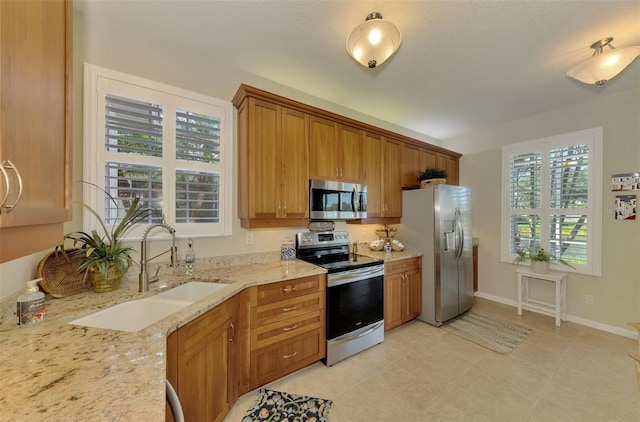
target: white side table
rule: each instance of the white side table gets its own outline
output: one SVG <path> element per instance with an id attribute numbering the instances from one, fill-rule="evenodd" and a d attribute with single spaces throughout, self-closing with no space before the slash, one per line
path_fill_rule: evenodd
<path id="1" fill-rule="evenodd" d="M 555 271 L 551 271 L 546 274 L 536 273 L 526 268 L 517 269 L 518 281 L 518 307 L 517 311 L 518 315 L 522 315 L 522 310 L 534 310 L 547 315 L 555 316 L 555 326 L 561 326 L 561 320 L 566 321 L 566 289 L 568 273 Z M 531 278 L 548 281 L 555 283 L 555 303 L 549 303 L 529 298 L 529 279 Z"/>

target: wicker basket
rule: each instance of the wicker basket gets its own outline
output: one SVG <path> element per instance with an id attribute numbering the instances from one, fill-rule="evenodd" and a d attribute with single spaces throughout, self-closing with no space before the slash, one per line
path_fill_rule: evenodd
<path id="1" fill-rule="evenodd" d="M 428 186 L 442 184 L 446 184 L 446 178 L 436 178 L 432 179 L 429 179 L 423 180 L 419 183 L 421 188 L 425 188 Z"/>
<path id="2" fill-rule="evenodd" d="M 92 286 L 85 276 L 85 271 L 79 272 L 76 270 L 81 263 L 83 258 L 78 249 L 65 249 L 66 256 L 60 251 L 55 251 L 48 254 L 40 261 L 37 270 L 38 278 L 42 279 L 39 284 L 46 293 L 55 298 L 61 298 L 92 290 Z"/>

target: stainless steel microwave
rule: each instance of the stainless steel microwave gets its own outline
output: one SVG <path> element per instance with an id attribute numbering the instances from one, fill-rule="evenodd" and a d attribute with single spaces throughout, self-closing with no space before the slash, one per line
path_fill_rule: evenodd
<path id="1" fill-rule="evenodd" d="M 334 181 L 310 180 L 310 188 L 309 192 L 310 204 L 310 218 L 320 220 L 338 220 L 363 219 L 367 217 L 366 201 L 367 191 L 367 185 L 338 182 Z"/>

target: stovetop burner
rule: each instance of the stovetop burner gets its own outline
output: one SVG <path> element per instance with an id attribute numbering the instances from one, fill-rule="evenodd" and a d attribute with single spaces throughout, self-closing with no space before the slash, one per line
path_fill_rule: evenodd
<path id="1" fill-rule="evenodd" d="M 384 264 L 383 260 L 349 252 L 349 238 L 347 232 L 330 232 L 326 233 L 310 232 L 300 233 L 296 236 L 296 252 L 297 258 L 318 266 L 325 268 L 330 273 Z"/>

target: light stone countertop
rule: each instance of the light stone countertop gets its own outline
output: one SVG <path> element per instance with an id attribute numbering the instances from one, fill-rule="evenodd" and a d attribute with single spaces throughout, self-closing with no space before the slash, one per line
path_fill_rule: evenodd
<path id="1" fill-rule="evenodd" d="M 124 280 L 118 290 L 108 293 L 87 292 L 56 300 L 47 295 L 45 321 L 37 326 L 21 328 L 16 326 L 15 311 L 15 297 L 5 298 L 0 306 L 0 419 L 10 421 L 36 420 L 47 421 L 165 421 L 166 338 L 170 333 L 248 287 L 325 273 L 325 269 L 297 260 L 289 263 L 280 261 L 279 252 L 199 260 L 195 278 L 171 274 L 171 270 L 162 268 L 160 282 L 151 284 L 149 293 L 138 293 L 137 274 Z M 195 279 L 229 284 L 225 288 L 140 331 L 133 333 L 71 325 L 67 322 L 125 301 L 146 297 Z M 421 255 L 404 252 L 376 252 L 362 248 L 359 253 L 391 261 L 409 258 Z"/>

